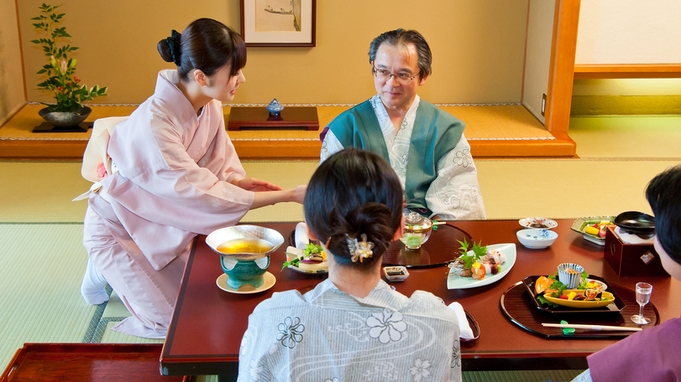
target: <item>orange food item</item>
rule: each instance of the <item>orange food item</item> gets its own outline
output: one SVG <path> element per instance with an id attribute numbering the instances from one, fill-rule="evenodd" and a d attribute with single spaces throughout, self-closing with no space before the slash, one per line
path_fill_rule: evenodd
<path id="1" fill-rule="evenodd" d="M 554 280 L 551 279 L 545 276 L 540 276 L 535 282 L 535 290 L 536 294 L 540 294 L 543 292 L 553 284 Z"/>

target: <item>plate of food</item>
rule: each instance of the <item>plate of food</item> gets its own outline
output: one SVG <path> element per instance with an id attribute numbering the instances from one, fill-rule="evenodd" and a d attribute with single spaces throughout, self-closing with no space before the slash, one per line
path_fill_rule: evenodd
<path id="1" fill-rule="evenodd" d="M 609 285 L 605 279 L 597 276 L 584 276 L 579 286 L 574 289 L 567 289 L 558 279 L 556 275 L 538 275 L 526 277 L 522 282 L 530 295 L 532 301 L 536 308 L 548 313 L 619 313 L 626 305 L 623 301 Z"/>
<path id="2" fill-rule="evenodd" d="M 321 245 L 313 243 L 308 243 L 304 249 L 288 246 L 285 253 L 287 259 L 282 266 L 282 269 L 287 268 L 303 273 L 316 274 L 323 274 L 328 273 L 328 263 L 326 258 L 326 254 Z"/>
<path id="3" fill-rule="evenodd" d="M 549 229 L 554 228 L 558 226 L 557 222 L 554 220 L 548 219 L 541 217 L 529 217 L 518 220 L 520 225 L 526 228 Z"/>
<path id="4" fill-rule="evenodd" d="M 461 244 L 463 254 L 449 264 L 450 269 L 447 280 L 447 289 L 466 289 L 480 287 L 494 283 L 503 278 L 510 270 L 516 262 L 516 247 L 514 243 L 498 244 L 483 246 L 479 243 L 473 243 L 471 251 L 468 244 L 465 239 Z"/>
<path id="5" fill-rule="evenodd" d="M 605 233 L 608 225 L 614 224 L 613 223 L 615 216 L 592 216 L 575 219 L 571 226 L 572 230 L 583 235 L 584 239 L 601 246 L 605 245 Z"/>

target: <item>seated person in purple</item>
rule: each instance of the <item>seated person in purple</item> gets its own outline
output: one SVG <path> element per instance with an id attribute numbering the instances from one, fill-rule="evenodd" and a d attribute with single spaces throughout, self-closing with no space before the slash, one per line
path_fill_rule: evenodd
<path id="1" fill-rule="evenodd" d="M 673 318 L 655 327 L 648 328 L 617 343 L 587 357 L 589 368 L 572 381 L 615 381 L 619 382 L 632 381 L 650 381 L 661 382 L 681 380 L 681 318 Z M 654 246 L 666 271 L 675 279 L 681 280 L 681 197 L 681 165 L 668 169 L 651 180 L 646 189 L 646 196 L 655 217 L 656 235 L 654 241 Z"/>

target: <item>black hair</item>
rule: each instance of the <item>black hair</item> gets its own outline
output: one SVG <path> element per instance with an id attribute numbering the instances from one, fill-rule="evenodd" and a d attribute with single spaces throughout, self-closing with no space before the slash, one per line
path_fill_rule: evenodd
<path id="1" fill-rule="evenodd" d="M 425 39 L 418 31 L 412 30 L 406 30 L 398 29 L 382 33 L 371 42 L 369 52 L 369 60 L 371 64 L 375 61 L 377 52 L 382 43 L 387 43 L 396 46 L 411 44 L 415 46 L 418 56 L 419 78 L 423 78 L 432 74 L 432 54 L 428 44 Z"/>
<path id="2" fill-rule="evenodd" d="M 403 208 L 403 192 L 398 178 L 388 162 L 377 154 L 355 148 L 346 148 L 325 160 L 313 174 L 308 186 L 304 200 L 305 218 L 309 228 L 319 241 L 326 244 L 334 259 L 339 265 L 350 265 L 362 269 L 371 269 L 387 248 L 400 226 Z M 374 243 L 373 256 L 353 263 L 348 247 L 347 238 L 361 241 L 361 234 L 366 234 L 367 240 Z"/>
<path id="3" fill-rule="evenodd" d="M 677 165 L 668 169 L 654 177 L 647 186 L 646 191 L 646 198 L 651 207 L 655 218 L 655 229 L 658 241 L 667 254 L 676 262 L 681 264 L 681 166 Z"/>
<path id="4" fill-rule="evenodd" d="M 230 75 L 235 76 L 246 64 L 246 44 L 239 34 L 220 22 L 212 19 L 202 18 L 196 20 L 186 27 L 182 34 L 174 30 L 171 32 L 171 36 L 158 42 L 157 48 L 162 58 L 167 62 L 173 62 L 177 65 L 180 78 L 186 81 L 191 70 L 198 69 L 210 77 L 219 69 L 228 64 L 231 65 Z"/>

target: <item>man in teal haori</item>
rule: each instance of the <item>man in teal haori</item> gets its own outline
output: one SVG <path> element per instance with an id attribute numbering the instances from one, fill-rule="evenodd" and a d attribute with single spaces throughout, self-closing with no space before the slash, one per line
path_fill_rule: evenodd
<path id="1" fill-rule="evenodd" d="M 463 135 L 464 123 L 420 98 L 416 93 L 417 88 L 423 85 L 431 72 L 432 55 L 428 44 L 418 31 L 399 29 L 383 33 L 371 42 L 369 56 L 377 94 L 368 100 L 344 112 L 332 121 L 322 134 L 321 161 L 346 147 L 356 147 L 375 152 L 388 160 L 400 179 L 404 190 L 407 207 L 429 217 L 450 220 L 465 220 L 482 219 L 486 217 L 484 205 L 477 178 L 477 171 L 470 153 L 470 146 Z"/>

